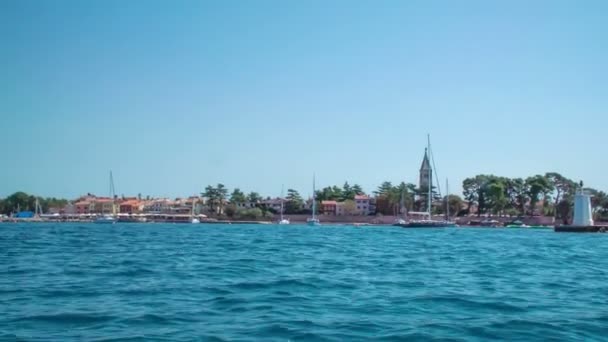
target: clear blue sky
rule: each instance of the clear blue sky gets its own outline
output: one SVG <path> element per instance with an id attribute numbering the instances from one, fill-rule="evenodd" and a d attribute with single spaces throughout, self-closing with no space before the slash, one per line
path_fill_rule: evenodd
<path id="1" fill-rule="evenodd" d="M 312 173 L 316 171 L 318 187 L 348 182 L 360 184 L 369 192 L 384 180 L 416 182 L 427 133 L 431 134 L 440 178 L 448 177 L 456 192 L 464 178 L 484 172 L 513 177 L 555 171 L 599 189 L 608 190 L 606 147 L 608 143 L 608 1 L 202 1 L 58 1 L 5 0 L 0 2 L 0 122 L 1 130 L 0 197 L 18 190 L 49 196 L 73 197 L 88 192 L 108 194 L 108 171 L 113 169 L 117 193 L 128 195 L 178 196 L 199 193 L 206 185 L 218 183 L 268 195 L 279 195 L 282 183 L 310 195 Z"/>

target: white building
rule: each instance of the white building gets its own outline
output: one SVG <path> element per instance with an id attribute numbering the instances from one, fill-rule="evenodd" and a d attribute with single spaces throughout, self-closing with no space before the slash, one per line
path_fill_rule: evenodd
<path id="1" fill-rule="evenodd" d="M 371 210 L 372 206 L 371 203 L 371 199 L 369 196 L 365 195 L 356 195 L 354 200 L 355 202 L 356 207 L 355 214 L 358 215 L 365 216 L 369 215 L 372 211 Z"/>

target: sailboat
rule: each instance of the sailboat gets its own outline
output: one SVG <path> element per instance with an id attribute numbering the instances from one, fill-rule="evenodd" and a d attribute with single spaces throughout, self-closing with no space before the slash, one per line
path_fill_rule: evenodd
<path id="1" fill-rule="evenodd" d="M 449 186 L 447 178 L 446 179 L 446 215 L 445 226 L 448 227 L 455 227 L 457 226 L 456 223 L 451 221 L 450 218 L 450 213 L 449 194 L 450 196 L 449 190 Z"/>
<path id="2" fill-rule="evenodd" d="M 312 217 L 307 219 L 307 224 L 310 226 L 316 226 L 320 225 L 320 221 L 316 217 L 316 208 L 315 189 L 315 177 L 313 173 L 313 186 L 312 205 Z"/>
<path id="3" fill-rule="evenodd" d="M 395 220 L 395 224 L 405 224 L 406 222 L 405 218 L 406 214 L 405 201 L 406 192 L 406 188 L 404 187 L 400 195 L 400 202 L 399 213 L 403 215 L 403 217 L 400 217 Z"/>
<path id="4" fill-rule="evenodd" d="M 283 190 L 284 190 L 282 185 L 281 198 L 280 217 L 278 224 L 283 225 L 289 225 L 290 223 L 289 219 L 284 218 L 283 214 L 284 210 L 284 205 Z"/>
<path id="5" fill-rule="evenodd" d="M 440 228 L 452 226 L 456 225 L 445 220 L 433 220 L 431 215 L 432 203 L 432 168 L 429 166 L 427 170 L 427 182 L 428 186 L 426 212 L 423 213 L 426 218 L 419 220 L 411 220 L 403 222 L 403 220 L 399 222 L 393 225 L 405 228 Z M 430 142 L 430 136 L 427 136 L 427 147 L 425 150 L 425 161 L 428 157 L 432 159 L 432 154 Z"/>
<path id="6" fill-rule="evenodd" d="M 194 224 L 199 224 L 200 222 L 200 220 L 199 219 L 195 217 L 195 201 L 196 200 L 192 199 L 191 220 L 191 223 Z"/>
<path id="7" fill-rule="evenodd" d="M 110 196 L 112 204 L 112 213 L 107 214 L 103 212 L 103 204 L 102 207 L 102 214 L 101 216 L 96 218 L 95 223 L 106 224 L 112 224 L 116 222 L 117 220 L 115 216 L 114 215 L 114 202 L 115 192 L 112 171 L 110 171 Z"/>

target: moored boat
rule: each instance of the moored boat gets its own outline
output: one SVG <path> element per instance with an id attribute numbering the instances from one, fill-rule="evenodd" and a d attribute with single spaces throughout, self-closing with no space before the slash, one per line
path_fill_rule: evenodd
<path id="1" fill-rule="evenodd" d="M 431 154 L 430 135 L 427 139 L 427 149 L 426 147 L 421 170 L 421 179 L 424 178 L 427 186 L 427 199 L 426 212 L 410 213 L 410 214 L 418 214 L 425 218 L 421 219 L 410 219 L 406 221 L 402 219 L 392 225 L 404 228 L 436 228 L 455 227 L 456 223 L 449 221 L 449 210 L 447 213 L 445 220 L 433 220 L 431 215 L 432 203 L 432 169 L 430 164 L 429 157 Z M 449 201 L 446 200 L 446 203 L 449 208 Z M 446 197 L 447 200 L 450 197 Z"/>
<path id="2" fill-rule="evenodd" d="M 112 213 L 107 213 L 103 212 L 104 210 L 104 206 L 102 205 L 102 215 L 97 217 L 96 217 L 94 222 L 100 224 L 111 224 L 116 223 L 117 219 L 118 218 L 114 215 L 115 205 L 114 201 L 115 193 L 114 184 L 113 180 L 112 171 L 110 171 L 110 189 L 111 209 Z"/>
<path id="3" fill-rule="evenodd" d="M 316 208 L 315 189 L 315 177 L 313 173 L 313 186 L 312 205 L 312 217 L 307 219 L 307 225 L 312 226 L 316 226 L 320 225 L 320 222 L 318 218 L 316 218 Z"/>
<path id="4" fill-rule="evenodd" d="M 278 222 L 279 225 L 289 225 L 291 221 L 283 216 L 284 212 L 284 202 L 283 193 L 283 185 L 282 188 L 281 192 L 280 213 L 280 218 Z"/>

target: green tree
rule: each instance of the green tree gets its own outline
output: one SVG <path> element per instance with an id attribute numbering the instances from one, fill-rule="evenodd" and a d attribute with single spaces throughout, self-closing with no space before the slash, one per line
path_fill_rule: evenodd
<path id="1" fill-rule="evenodd" d="M 342 198 L 340 198 L 344 201 L 345 200 L 354 199 L 356 193 L 349 184 L 348 182 L 345 182 L 342 188 Z"/>
<path id="2" fill-rule="evenodd" d="M 247 202 L 247 199 L 245 195 L 239 188 L 235 188 L 232 193 L 230 197 L 230 201 L 233 203 L 237 204 L 241 204 Z"/>
<path id="3" fill-rule="evenodd" d="M 5 214 L 9 214 L 13 212 L 24 211 L 34 211 L 35 201 L 36 198 L 23 192 L 16 192 L 6 197 L 5 201 Z"/>
<path id="4" fill-rule="evenodd" d="M 526 203 L 530 200 L 528 195 L 529 191 L 528 186 L 524 180 L 520 178 L 516 178 L 514 179 L 508 179 L 507 184 L 507 199 L 509 202 L 509 207 L 516 210 L 521 216 L 525 215 L 525 209 Z"/>
<path id="5" fill-rule="evenodd" d="M 391 182 L 387 181 L 386 181 L 382 183 L 375 192 L 378 196 L 384 195 L 388 195 L 393 189 L 393 186 Z"/>
<path id="6" fill-rule="evenodd" d="M 457 216 L 461 213 L 463 206 L 464 202 L 462 198 L 458 195 L 450 194 L 448 197 L 448 203 L 450 211 L 450 217 Z"/>
<path id="7" fill-rule="evenodd" d="M 44 212 L 48 212 L 50 208 L 61 209 L 65 207 L 68 203 L 69 202 L 65 199 L 58 199 L 54 197 L 50 198 L 39 198 L 39 202 L 42 210 Z"/>
<path id="8" fill-rule="evenodd" d="M 216 213 L 216 209 L 218 202 L 219 196 L 218 192 L 216 188 L 210 185 L 209 184 L 201 194 L 202 197 L 206 198 L 208 207 L 209 207 L 209 211 L 212 213 Z"/>
<path id="9" fill-rule="evenodd" d="M 293 189 L 288 189 L 287 194 L 285 206 L 285 213 L 288 214 L 298 214 L 302 211 L 304 204 L 304 202 L 298 191 L 297 191 Z"/>
<path id="10" fill-rule="evenodd" d="M 541 198 L 545 200 L 547 199 L 548 195 L 553 189 L 553 188 L 548 179 L 541 175 L 535 175 L 527 178 L 525 182 L 528 189 L 528 194 L 530 201 L 530 214 L 534 214 L 535 208 L 536 210 L 536 205 Z"/>
<path id="11" fill-rule="evenodd" d="M 365 193 L 362 188 L 359 184 L 354 184 L 351 189 L 356 195 L 364 195 Z"/>
<path id="12" fill-rule="evenodd" d="M 478 204 L 478 214 L 480 214 L 480 202 L 483 202 L 483 195 L 482 193 L 483 187 L 487 181 L 486 176 L 482 175 L 478 175 L 472 178 L 468 178 L 464 179 L 462 184 L 464 197 L 468 204 L 467 207 L 467 213 L 471 214 L 470 213 L 471 208 L 474 204 Z"/>
<path id="13" fill-rule="evenodd" d="M 315 198 L 320 201 L 329 200 L 342 200 L 343 196 L 343 194 L 342 189 L 336 186 L 331 186 L 333 187 L 326 187 L 322 189 L 315 192 Z"/>
<path id="14" fill-rule="evenodd" d="M 243 209 L 239 210 L 235 213 L 235 217 L 239 219 L 246 220 L 258 220 L 264 217 L 264 215 L 263 211 L 259 208 L 251 208 L 247 209 Z"/>
<path id="15" fill-rule="evenodd" d="M 223 212 L 223 207 L 225 206 L 227 198 L 228 198 L 228 190 L 223 184 L 219 183 L 218 185 L 217 183 L 216 189 L 218 196 L 219 213 L 222 214 Z"/>
<path id="16" fill-rule="evenodd" d="M 231 203 L 232 204 L 227 205 L 225 209 L 225 212 L 226 216 L 230 217 L 234 217 L 237 211 L 236 205 Z"/>
<path id="17" fill-rule="evenodd" d="M 263 199 L 261 195 L 259 193 L 255 192 L 250 192 L 247 196 L 247 202 L 248 200 L 251 204 L 252 203 L 257 206 Z"/>
<path id="18" fill-rule="evenodd" d="M 561 175 L 561 174 L 554 172 L 549 172 L 545 174 L 545 178 L 549 181 L 554 190 L 553 213 L 554 217 L 558 217 L 560 213 L 560 210 L 558 210 L 559 203 L 563 200 L 568 201 L 572 200 L 574 194 L 576 190 L 576 182 Z"/>
<path id="19" fill-rule="evenodd" d="M 591 195 L 591 204 L 593 216 L 594 220 L 598 220 L 605 214 L 608 207 L 608 196 L 605 192 L 601 191 L 591 188 L 585 188 L 585 191 Z"/>
<path id="20" fill-rule="evenodd" d="M 487 184 L 486 189 L 487 194 L 488 206 L 494 214 L 501 215 L 503 214 L 504 210 L 508 203 L 507 199 L 505 195 L 505 184 L 500 178 L 496 178 Z"/>

